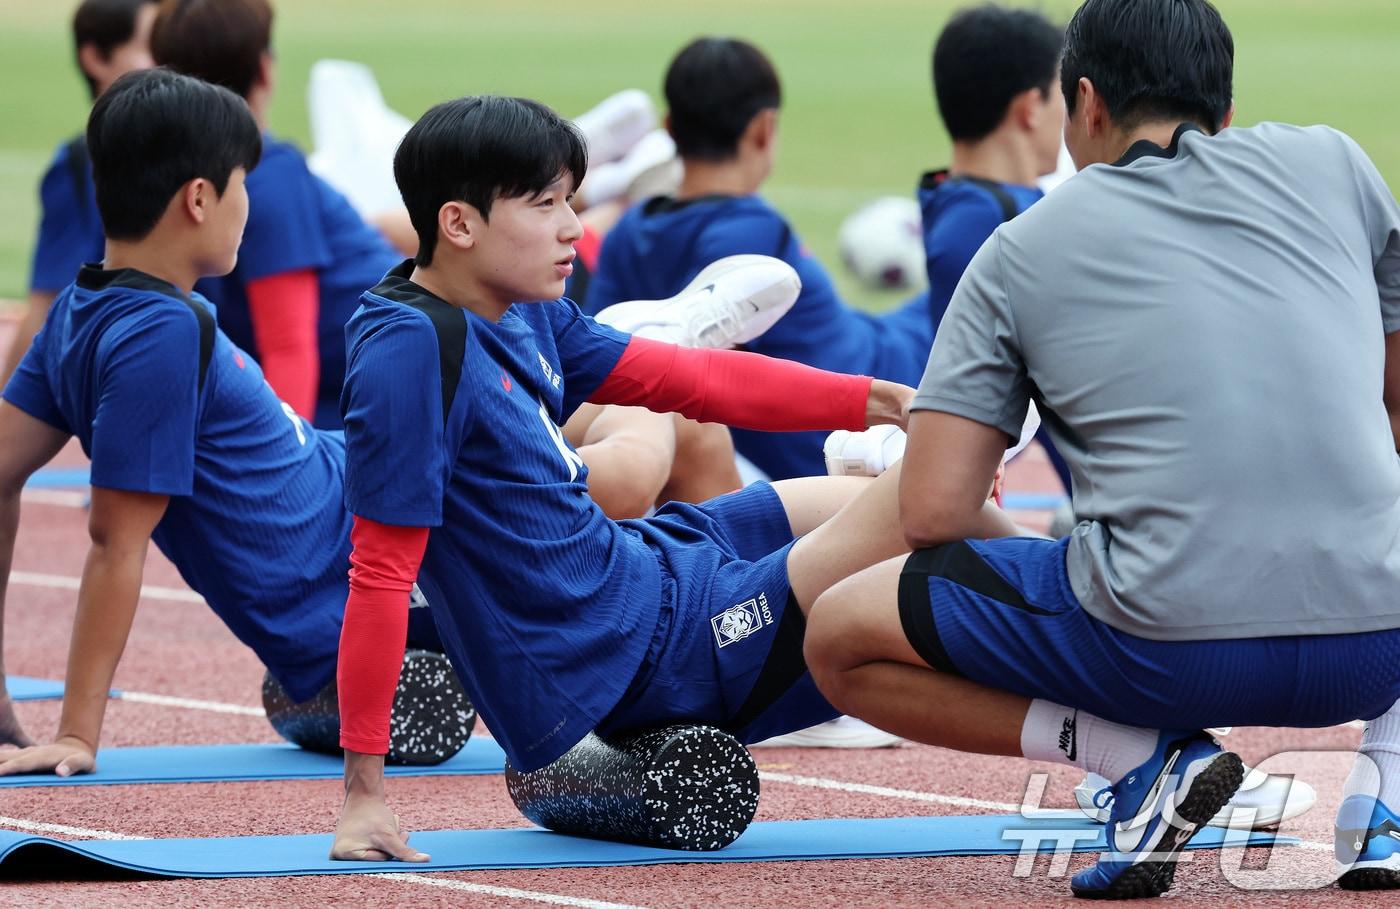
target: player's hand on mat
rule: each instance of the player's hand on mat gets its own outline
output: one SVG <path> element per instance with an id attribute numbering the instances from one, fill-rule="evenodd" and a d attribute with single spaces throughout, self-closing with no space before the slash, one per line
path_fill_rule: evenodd
<path id="1" fill-rule="evenodd" d="M 13 745 L 22 748 L 31 746 L 35 743 L 24 730 L 14 711 L 12 698 L 4 691 L 3 677 L 0 677 L 0 745 Z"/>
<path id="2" fill-rule="evenodd" d="M 408 833 L 401 825 L 398 817 L 392 813 L 381 798 L 348 796 L 342 808 L 330 854 L 332 860 L 428 862 L 431 857 L 408 845 Z"/>
<path id="3" fill-rule="evenodd" d="M 48 745 L 26 747 L 14 752 L 6 752 L 0 755 L 0 776 L 20 774 L 53 773 L 62 777 L 92 772 L 96 765 L 94 750 L 81 741 L 66 737 Z"/>
<path id="4" fill-rule="evenodd" d="M 872 381 L 866 407 L 866 422 L 867 428 L 877 425 L 891 424 L 907 430 L 909 415 L 909 411 L 915 392 L 914 388 L 901 384 L 877 379 Z"/>

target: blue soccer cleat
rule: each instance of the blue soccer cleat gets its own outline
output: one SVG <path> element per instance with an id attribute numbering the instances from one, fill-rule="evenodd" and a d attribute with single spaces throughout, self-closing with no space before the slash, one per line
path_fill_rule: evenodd
<path id="1" fill-rule="evenodd" d="M 1400 819 L 1385 804 L 1370 796 L 1354 795 L 1344 800 L 1338 811 L 1334 845 L 1338 874 L 1338 886 L 1348 890 L 1375 890 L 1400 888 Z"/>
<path id="2" fill-rule="evenodd" d="M 1172 886 L 1177 856 L 1194 835 L 1209 822 L 1240 786 L 1245 772 L 1239 756 L 1222 750 L 1216 740 L 1205 732 L 1161 732 L 1154 756 L 1113 785 L 1113 804 L 1106 831 L 1108 848 L 1096 865 L 1074 876 L 1071 886 L 1073 893 L 1081 898 L 1122 899 L 1159 896 Z"/>

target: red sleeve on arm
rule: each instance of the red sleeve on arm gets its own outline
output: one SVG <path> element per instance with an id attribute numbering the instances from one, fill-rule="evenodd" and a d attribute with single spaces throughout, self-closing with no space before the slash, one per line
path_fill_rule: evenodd
<path id="1" fill-rule="evenodd" d="M 741 351 L 696 349 L 633 337 L 615 367 L 589 400 L 598 404 L 640 405 L 657 412 L 674 412 L 702 422 L 716 422 L 739 428 L 776 432 L 829 429 L 864 430 L 871 378 L 829 372 L 793 362 Z"/>
<path id="2" fill-rule="evenodd" d="M 253 332 L 265 378 L 278 396 L 302 416 L 309 419 L 314 416 L 319 380 L 319 353 L 318 338 L 319 292 L 316 272 L 310 268 L 277 274 L 254 280 L 246 286 Z"/>
<path id="3" fill-rule="evenodd" d="M 409 594 L 421 564 L 430 530 L 391 526 L 355 516 L 351 536 L 352 546 L 349 590 L 341 636 L 337 673 L 342 747 L 362 754 L 385 754 L 388 749 L 391 711 L 405 649 Z"/>
<path id="4" fill-rule="evenodd" d="M 583 235 L 575 242 L 574 247 L 576 253 L 590 272 L 595 272 L 603 238 L 597 230 L 588 225 L 583 225 Z"/>

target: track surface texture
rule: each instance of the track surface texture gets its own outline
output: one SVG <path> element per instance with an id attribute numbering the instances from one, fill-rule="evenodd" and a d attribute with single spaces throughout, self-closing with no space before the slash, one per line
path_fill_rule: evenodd
<path id="1" fill-rule="evenodd" d="M 566 905 L 571 906 L 889 906 L 1049 904 L 1069 901 L 1068 876 L 1094 857 L 1021 859 L 1013 856 L 418 874 L 406 865 L 400 874 L 278 879 L 31 882 L 0 884 L 0 906 L 306 906 L 387 903 L 410 906 Z M 996 813 L 1014 812 L 1027 798 L 1037 807 L 1068 807 L 1078 774 L 1063 768 L 960 754 L 928 746 L 910 744 L 877 752 L 762 748 L 754 753 L 764 777 L 758 820 Z M 0 789 L 0 826 L 47 833 L 53 824 L 82 831 L 152 837 L 319 833 L 332 829 L 339 804 L 338 781 Z M 1170 905 L 1214 906 L 1224 902 L 1270 906 L 1310 906 L 1384 900 L 1328 887 L 1332 817 L 1358 730 L 1341 727 L 1323 730 L 1237 729 L 1227 741 L 1249 763 L 1295 772 L 1318 788 L 1318 804 L 1283 831 L 1304 839 L 1303 847 L 1196 854 L 1178 874 Z M 144 597 L 115 684 L 125 690 L 258 708 L 261 665 L 187 590 L 175 570 L 152 548 L 144 581 L 154 595 Z M 27 496 L 13 568 L 28 580 L 12 580 L 8 598 L 6 667 L 11 674 L 56 678 L 63 674 L 76 595 L 64 579 L 78 579 L 86 550 L 85 514 L 74 495 Z M 104 746 L 277 741 L 261 716 L 119 700 L 109 705 Z M 524 826 L 499 776 L 390 781 L 390 802 L 410 829 Z M 1009 492 L 1052 493 L 1056 485 L 1041 453 L 1033 449 L 1009 471 Z M 21 722 L 40 741 L 53 735 L 59 715 L 58 701 L 18 704 Z M 70 445 L 55 466 L 82 466 L 82 453 Z M 1048 513 L 1019 513 L 1026 525 L 1044 527 Z"/>

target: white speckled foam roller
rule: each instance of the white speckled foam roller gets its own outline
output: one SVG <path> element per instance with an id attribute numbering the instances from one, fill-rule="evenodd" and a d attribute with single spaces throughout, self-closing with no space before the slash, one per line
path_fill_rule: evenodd
<path id="1" fill-rule="evenodd" d="M 524 774 L 506 765 L 506 783 L 511 798 L 528 820 L 556 832 L 691 851 L 708 851 L 723 848 L 738 838 L 752 821 L 758 803 L 759 783 L 756 766 L 748 750 L 734 738 L 712 727 L 675 725 L 605 741 L 591 734 L 550 766 Z"/>
<path id="2" fill-rule="evenodd" d="M 388 764 L 436 765 L 455 755 L 468 742 L 477 716 L 446 656 L 429 651 L 408 650 L 405 656 L 391 714 Z M 285 739 L 309 751 L 340 754 L 338 697 L 334 680 L 310 700 L 294 704 L 280 684 L 268 673 L 262 687 L 263 704 L 270 724 Z"/>

